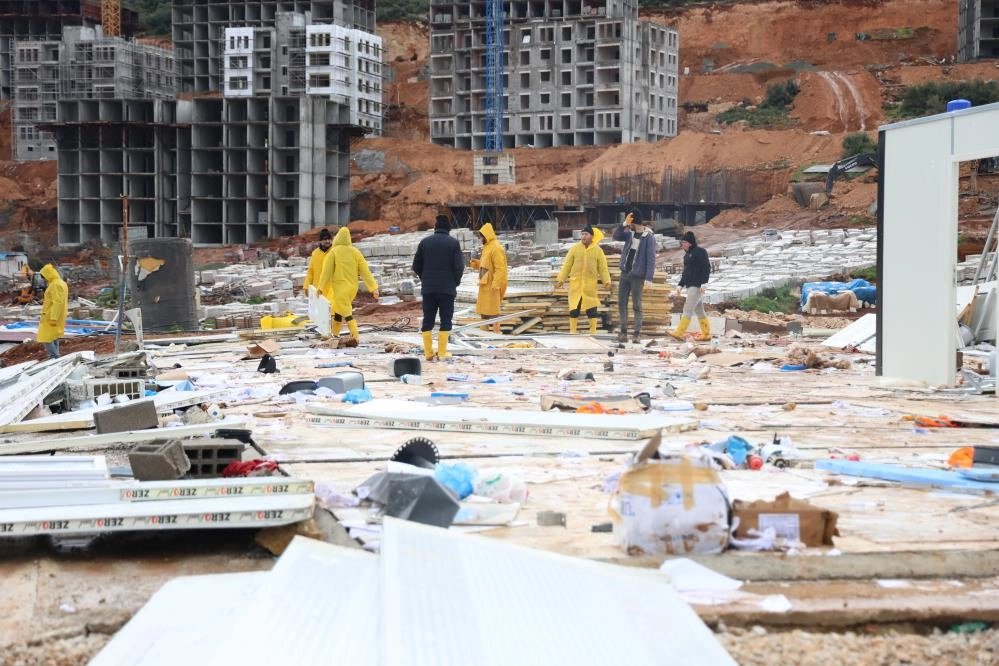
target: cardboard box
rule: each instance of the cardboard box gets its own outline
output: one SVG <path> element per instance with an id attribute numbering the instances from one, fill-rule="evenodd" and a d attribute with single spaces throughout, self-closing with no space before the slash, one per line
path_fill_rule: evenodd
<path id="1" fill-rule="evenodd" d="M 725 487 L 707 456 L 688 454 L 663 456 L 657 451 L 662 435 L 657 433 L 635 457 L 627 470 L 622 473 L 609 508 L 614 524 L 614 540 L 630 554 L 673 555 L 721 553 L 727 546 L 729 535 L 729 503 Z"/>
<path id="2" fill-rule="evenodd" d="M 749 538 L 748 530 L 754 529 L 762 531 L 770 527 L 774 528 L 778 537 L 799 541 L 810 547 L 833 545 L 832 536 L 840 536 L 836 526 L 838 514 L 815 506 L 806 501 L 793 498 L 786 491 L 771 501 L 760 500 L 750 503 L 739 500 L 732 502 L 733 518 L 739 521 L 735 536 L 739 538 Z"/>

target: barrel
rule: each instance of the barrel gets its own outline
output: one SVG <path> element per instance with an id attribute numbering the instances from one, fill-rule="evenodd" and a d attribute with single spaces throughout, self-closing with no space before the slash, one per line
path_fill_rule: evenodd
<path id="1" fill-rule="evenodd" d="M 141 309 L 144 330 L 152 332 L 186 331 L 199 329 L 196 287 L 193 266 L 193 247 L 190 239 L 170 238 L 142 238 L 129 241 L 129 261 L 128 280 L 133 306 Z"/>

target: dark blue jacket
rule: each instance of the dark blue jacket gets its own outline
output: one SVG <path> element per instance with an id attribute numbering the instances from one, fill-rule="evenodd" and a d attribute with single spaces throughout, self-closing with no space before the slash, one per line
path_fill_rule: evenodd
<path id="1" fill-rule="evenodd" d="M 639 248 L 633 263 L 631 274 L 643 276 L 645 281 L 652 282 L 654 277 L 656 255 L 654 234 L 647 229 L 640 238 Z M 621 224 L 615 230 L 613 236 L 614 241 L 624 241 L 620 263 L 620 268 L 622 272 L 622 278 L 625 274 L 625 266 L 635 232 L 628 226 Z"/>
<path id="2" fill-rule="evenodd" d="M 433 234 L 422 239 L 419 244 L 412 265 L 412 270 L 421 279 L 421 293 L 456 296 L 456 287 L 460 283 L 464 269 L 464 260 L 458 241 L 450 236 L 448 231 L 436 229 Z"/>
<path id="3" fill-rule="evenodd" d="M 710 274 L 710 263 L 707 251 L 694 243 L 684 255 L 684 266 L 679 285 L 681 287 L 700 287 L 708 282 Z"/>

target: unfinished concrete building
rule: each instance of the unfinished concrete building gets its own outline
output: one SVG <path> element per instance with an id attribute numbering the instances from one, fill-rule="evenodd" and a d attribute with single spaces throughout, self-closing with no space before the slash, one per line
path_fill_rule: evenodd
<path id="1" fill-rule="evenodd" d="M 114 37 L 104 37 L 99 27 L 65 27 L 61 40 L 39 41 L 18 41 L 15 50 L 15 66 L 13 132 L 14 159 L 21 161 L 51 159 L 56 157 L 56 142 L 50 133 L 38 130 L 37 123 L 53 123 L 57 118 L 57 105 L 60 100 L 79 99 L 137 99 L 150 98 L 171 99 L 175 97 L 174 63 L 172 52 L 158 47 Z"/>
<path id="2" fill-rule="evenodd" d="M 195 244 L 242 244 L 267 238 L 301 233 L 317 226 L 345 224 L 349 217 L 349 143 L 351 132 L 346 127 L 346 108 L 325 98 L 269 96 L 245 99 L 199 97 L 192 100 L 80 100 L 59 102 L 59 122 L 51 126 L 58 139 L 58 203 L 60 244 L 74 245 L 95 241 L 111 244 L 119 240 L 125 196 L 127 201 L 130 232 L 151 237 L 190 237 Z"/>
<path id="3" fill-rule="evenodd" d="M 173 0 L 172 19 L 172 39 L 178 63 L 179 82 L 178 91 L 184 93 L 196 93 L 222 90 L 224 74 L 223 52 L 225 47 L 223 41 L 225 29 L 229 27 L 264 28 L 275 27 L 279 13 L 292 13 L 304 15 L 306 24 L 332 24 L 373 33 L 375 28 L 375 0 Z M 287 57 L 290 50 L 288 44 L 275 44 L 278 56 Z"/>
<path id="4" fill-rule="evenodd" d="M 961 63 L 981 58 L 999 58 L 999 0 L 959 0 L 958 43 L 957 57 Z"/>
<path id="5" fill-rule="evenodd" d="M 367 113 L 381 115 L 381 44 L 374 34 L 374 3 L 337 0 L 174 0 L 173 13 L 178 92 L 196 93 L 189 99 L 160 102 L 136 99 L 106 101 L 62 101 L 58 106 L 58 121 L 51 126 L 59 137 L 59 243 L 115 242 L 121 230 L 123 194 L 128 197 L 129 225 L 152 237 L 170 236 L 190 237 L 195 244 L 245 244 L 267 238 L 301 233 L 318 226 L 346 224 L 349 219 L 349 146 L 351 138 L 363 132 Z M 351 35 L 342 56 L 365 62 L 350 65 L 365 76 L 351 79 L 356 104 L 345 103 L 320 76 L 309 86 L 307 39 L 311 33 L 331 35 L 314 52 L 330 55 L 330 64 L 335 70 L 336 35 L 341 28 Z M 378 79 L 377 91 L 366 83 Z M 361 104 L 377 98 L 378 106 Z"/>
<path id="6" fill-rule="evenodd" d="M 637 1 L 597 0 L 513 0 L 506 4 L 503 38 L 503 147 L 595 145 L 657 140 L 677 134 L 678 34 L 674 29 L 638 20 Z M 486 79 L 487 49 L 485 23 L 486 1 L 431 0 L 430 100 L 429 108 L 432 143 L 464 149 L 486 148 Z"/>
<path id="7" fill-rule="evenodd" d="M 101 20 L 101 0 L 0 0 L 0 99 L 11 99 L 13 95 L 15 42 L 22 40 L 35 41 L 59 40 L 65 26 L 97 26 Z M 133 35 L 138 26 L 137 13 L 129 9 L 121 8 L 121 24 L 122 36 L 127 37 Z"/>
<path id="8" fill-rule="evenodd" d="M 381 134 L 383 113 L 382 96 L 382 39 L 370 32 L 325 24 L 306 26 L 304 15 L 278 13 L 275 28 L 226 28 L 224 35 L 224 94 L 228 97 L 249 97 L 274 94 L 321 96 L 348 107 L 348 123 L 362 127 L 372 134 Z"/>

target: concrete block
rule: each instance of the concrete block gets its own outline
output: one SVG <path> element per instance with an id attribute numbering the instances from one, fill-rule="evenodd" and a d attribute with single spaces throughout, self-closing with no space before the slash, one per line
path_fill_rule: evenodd
<path id="1" fill-rule="evenodd" d="M 181 440 L 183 451 L 189 461 L 190 468 L 188 476 L 194 478 L 216 478 L 221 476 L 224 469 L 232 462 L 241 461 L 246 444 L 236 439 L 199 439 Z"/>
<path id="2" fill-rule="evenodd" d="M 138 445 L 129 451 L 128 457 L 133 476 L 140 481 L 171 480 L 183 477 L 191 469 L 191 464 L 185 452 L 180 440 L 169 440 L 167 441 L 157 441 Z"/>
<path id="3" fill-rule="evenodd" d="M 110 409 L 94 412 L 94 420 L 97 432 L 101 434 L 155 428 L 159 425 L 156 408 L 153 400 L 138 400 Z"/>

